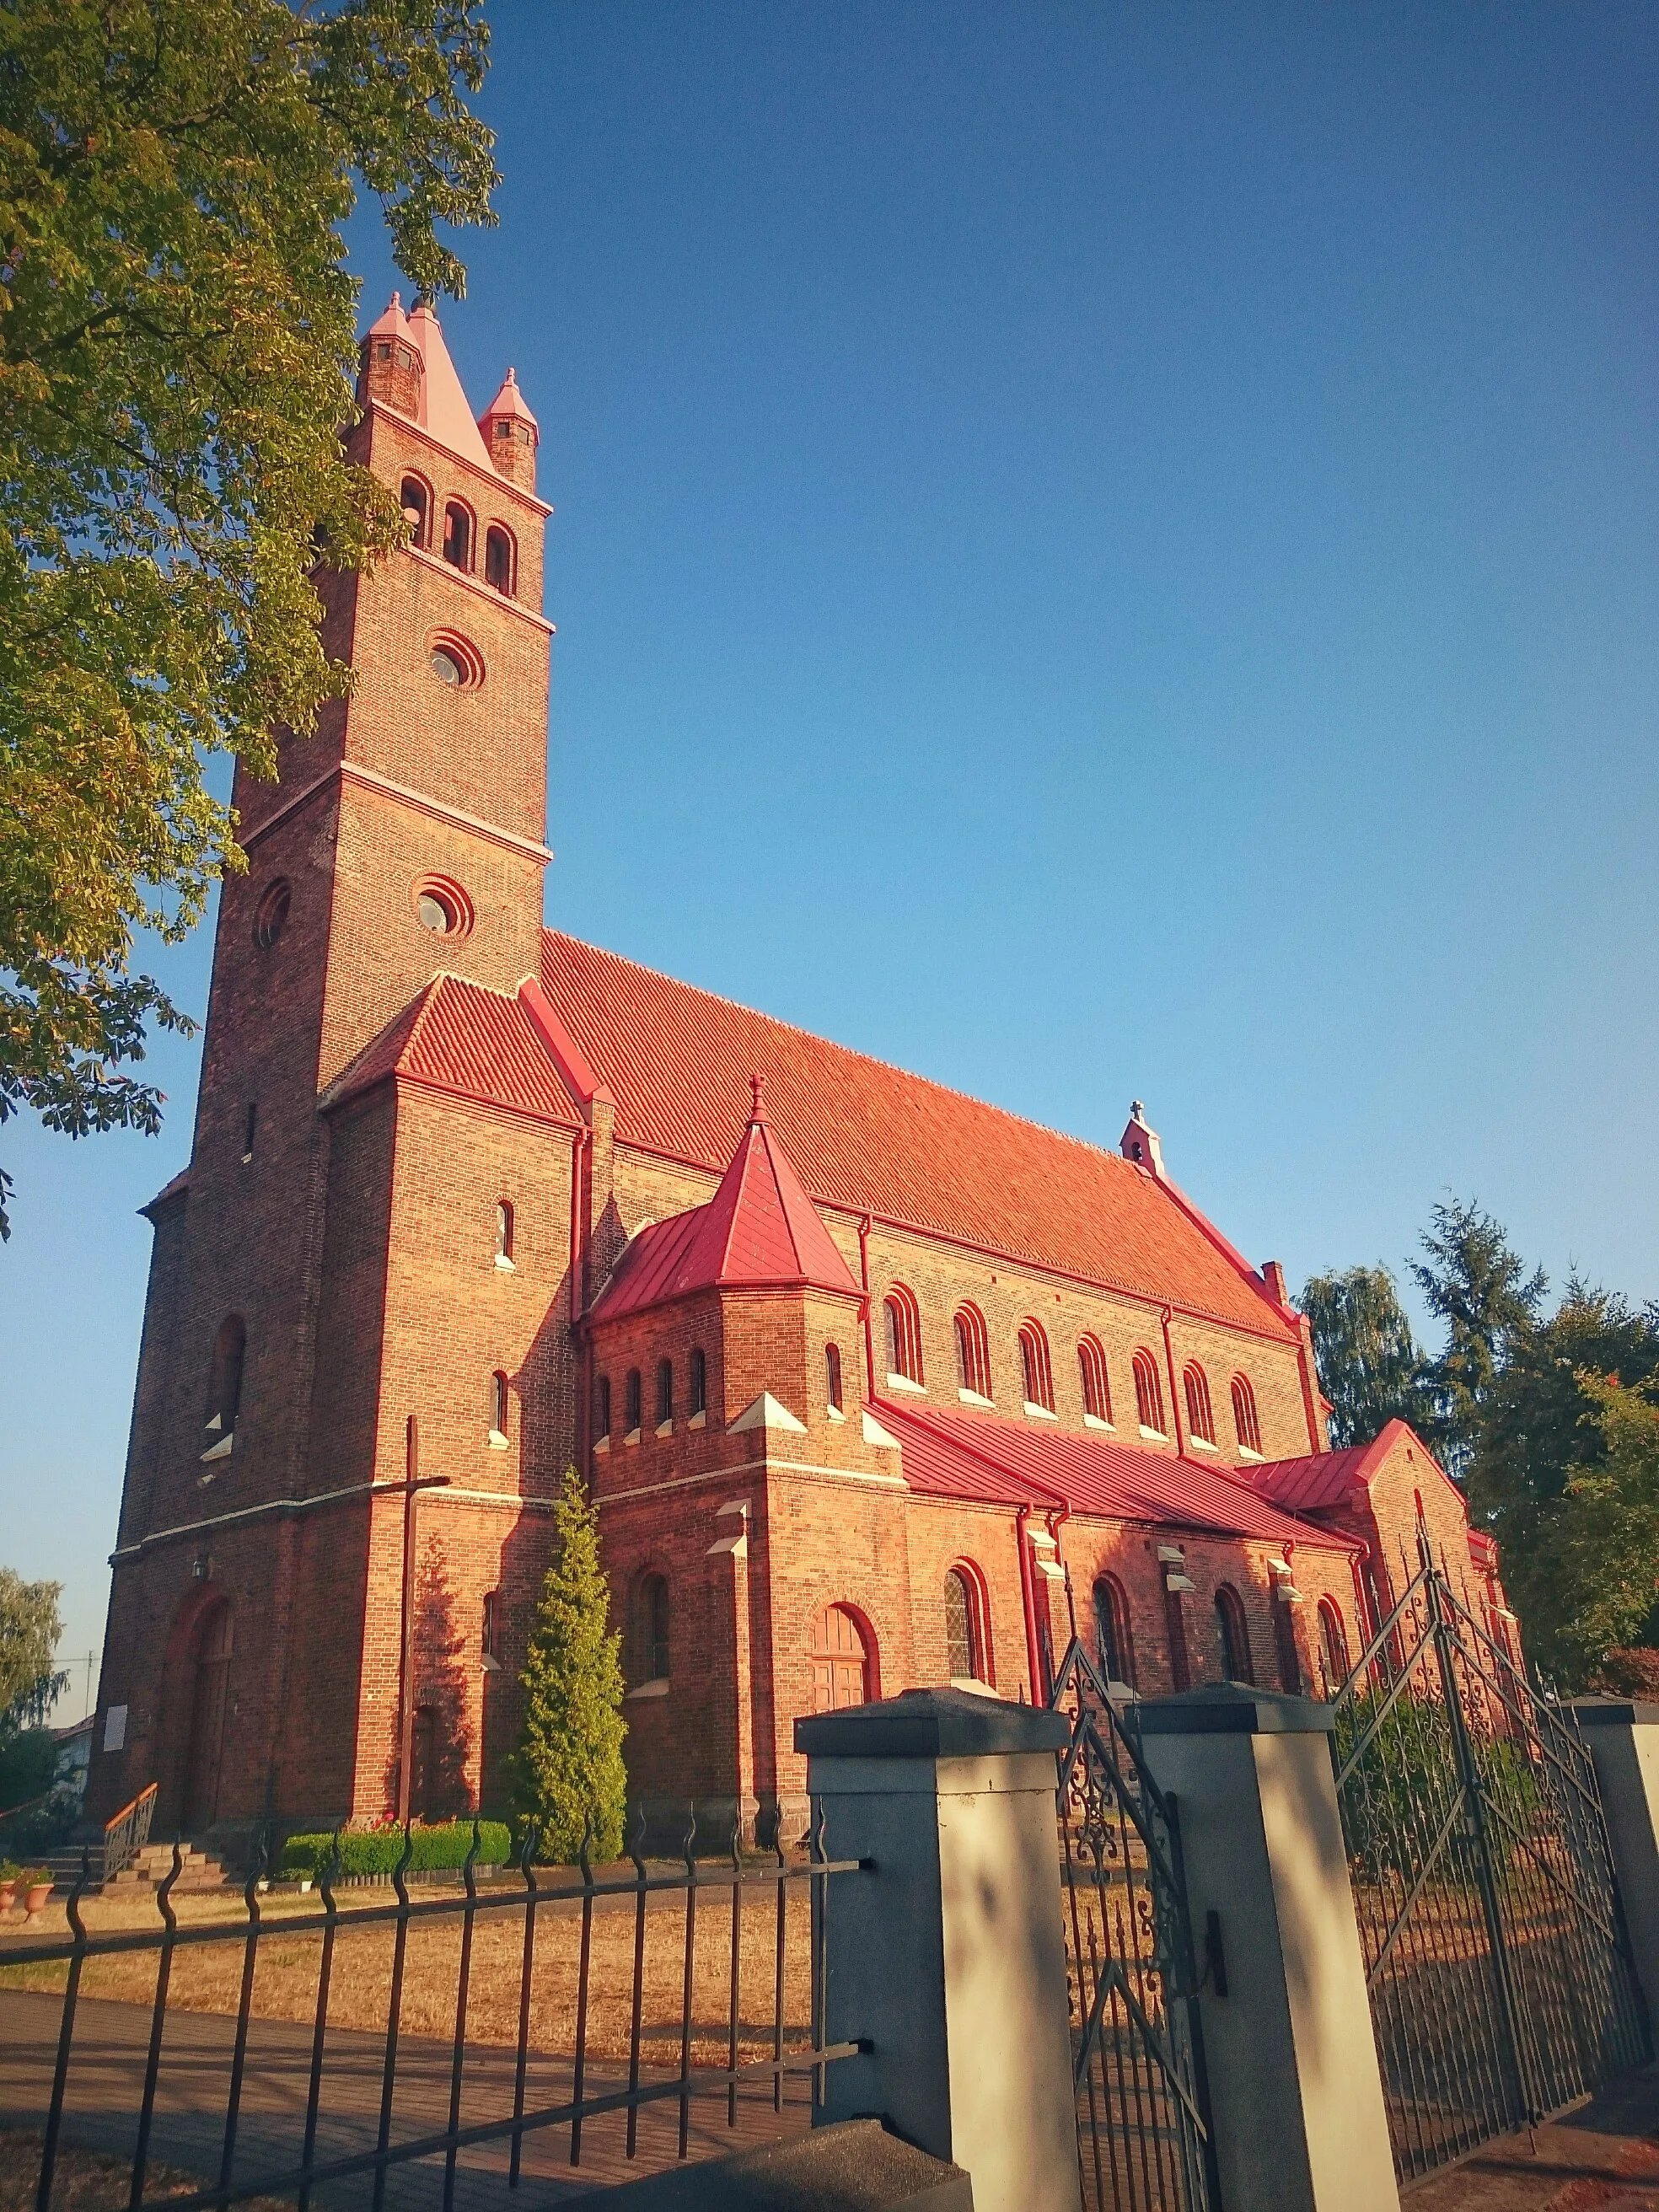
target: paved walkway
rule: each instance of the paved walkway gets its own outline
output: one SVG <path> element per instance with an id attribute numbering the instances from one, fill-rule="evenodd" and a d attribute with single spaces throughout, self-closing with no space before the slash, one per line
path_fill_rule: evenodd
<path id="1" fill-rule="evenodd" d="M 1489 2144 L 1459 2166 L 1413 2188 L 1405 2198 L 1406 2212 L 1659 2212 L 1659 2067 L 1650 2067 L 1621 2076 L 1598 2097 L 1563 2119 Z"/>
<path id="2" fill-rule="evenodd" d="M 584 2123 L 580 2168 L 571 2168 L 569 2123 L 526 2135 L 521 2187 L 509 2193 L 506 2140 L 460 2152 L 454 2201 L 460 2212 L 534 2212 L 569 2204 L 580 2195 L 675 2163 L 678 2119 L 677 2099 L 641 2110 L 636 2159 L 625 2158 L 625 2114 L 610 2113 Z M 79 2005 L 64 2123 L 66 2138 L 86 2148 L 130 2155 L 135 2142 L 151 2015 L 147 2007 L 86 1998 Z M 223 2014 L 169 2012 L 151 2142 L 155 2159 L 216 2179 L 234 2024 Z M 257 2020 L 251 2024 L 234 2179 L 251 2184 L 299 2165 L 309 2075 L 312 2029 L 295 2023 Z M 0 2002 L 0 2126 L 41 2126 L 49 2102 L 62 1999 L 55 1994 L 8 1990 Z M 385 2050 L 380 2036 L 331 2030 L 327 2041 L 318 2141 L 319 2156 L 344 2156 L 374 2147 Z M 727 2130 L 725 2090 L 692 2101 L 689 2152 L 696 2159 L 805 2132 L 810 2122 L 808 2081 L 787 2080 L 783 2114 L 773 2113 L 770 2087 L 740 2091 L 737 2129 Z M 399 2043 L 392 2142 L 438 2131 L 448 2124 L 452 2054 L 449 2044 L 408 2036 Z M 514 2052 L 476 2045 L 466 2051 L 461 2116 L 464 2127 L 511 2114 L 514 2090 Z M 442 2200 L 442 2157 L 389 2168 L 386 2212 L 435 2212 Z M 526 2086 L 527 2111 L 569 2095 L 570 2061 L 532 2055 Z M 355 2212 L 370 2201 L 372 2181 L 362 2175 L 318 2186 L 312 2200 L 328 2212 Z M 589 2066 L 589 2094 L 625 2079 L 625 2069 Z"/>

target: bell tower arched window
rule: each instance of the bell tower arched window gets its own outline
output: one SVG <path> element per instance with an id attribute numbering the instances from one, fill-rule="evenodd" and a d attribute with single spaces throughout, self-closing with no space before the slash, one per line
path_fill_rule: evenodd
<path id="1" fill-rule="evenodd" d="M 446 507 L 442 549 L 442 558 L 452 565 L 465 571 L 471 568 L 472 520 L 468 509 L 458 501 L 452 501 Z"/>

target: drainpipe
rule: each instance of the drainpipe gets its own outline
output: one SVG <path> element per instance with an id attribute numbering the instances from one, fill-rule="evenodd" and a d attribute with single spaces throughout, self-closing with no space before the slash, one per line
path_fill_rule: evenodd
<path id="1" fill-rule="evenodd" d="M 1035 1509 L 1027 1504 L 1019 1507 L 1017 1515 L 1017 1543 L 1031 1702 L 1035 1705 L 1042 1703 L 1042 1688 L 1033 1581 L 1026 1531 L 1027 1520 Z"/>
<path id="2" fill-rule="evenodd" d="M 873 1226 L 872 1216 L 867 1213 L 859 1221 L 859 1239 L 862 1291 L 861 1316 L 866 1358 L 866 1402 L 873 1402 L 876 1397 L 874 1356 L 868 1255 L 868 1240 Z"/>
<path id="3" fill-rule="evenodd" d="M 1185 1456 L 1187 1448 L 1181 1417 L 1181 1403 L 1173 1352 L 1171 1329 L 1172 1309 L 1167 1304 L 1161 1309 L 1162 1328 L 1166 1356 L 1166 1365 L 1170 1388 L 1170 1404 L 1178 1456 Z"/>
<path id="4" fill-rule="evenodd" d="M 592 1128 L 584 1128 L 573 1139 L 568 1270 L 571 1334 L 579 1345 L 579 1401 L 576 1412 L 575 1435 L 576 1466 L 585 1488 L 591 1480 L 589 1431 L 592 1419 L 592 1351 L 591 1334 L 584 1329 L 586 1249 L 584 1234 L 587 1167 L 592 1141 Z"/>

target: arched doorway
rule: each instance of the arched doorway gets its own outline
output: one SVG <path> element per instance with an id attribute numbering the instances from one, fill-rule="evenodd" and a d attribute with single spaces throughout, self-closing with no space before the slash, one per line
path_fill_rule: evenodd
<path id="1" fill-rule="evenodd" d="M 816 1713 L 859 1705 L 869 1699 L 871 1684 L 871 1653 L 858 1620 L 847 1607 L 832 1604 L 822 1609 L 814 1624 L 811 1648 L 811 1711 Z"/>
<path id="2" fill-rule="evenodd" d="M 209 1607 L 199 1624 L 193 1642 L 190 1722 L 181 1814 L 182 1826 L 188 1832 L 210 1826 L 216 1816 L 232 1650 L 232 1615 L 228 1601 L 221 1598 Z"/>

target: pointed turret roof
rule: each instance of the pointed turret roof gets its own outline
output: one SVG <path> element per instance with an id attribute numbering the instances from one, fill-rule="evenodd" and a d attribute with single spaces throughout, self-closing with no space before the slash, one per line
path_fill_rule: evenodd
<path id="1" fill-rule="evenodd" d="M 365 343 L 377 337 L 395 337 L 413 346 L 423 364 L 416 422 L 441 443 L 464 459 L 489 469 L 489 453 L 447 348 L 437 316 L 428 301 L 418 300 L 412 312 L 405 316 L 398 294 L 394 293 L 386 308 L 366 334 Z"/>
<path id="2" fill-rule="evenodd" d="M 528 406 L 516 381 L 516 370 L 510 366 L 499 391 L 479 420 L 481 424 L 495 418 L 512 418 L 526 423 L 533 430 L 539 430 L 537 419 Z"/>
<path id="3" fill-rule="evenodd" d="M 858 1298 L 860 1289 L 764 1115 L 759 1079 L 751 1079 L 754 1099 L 750 1119 L 714 1196 L 706 1205 L 644 1229 L 635 1237 L 592 1310 L 594 1321 L 608 1321 L 708 1288 L 811 1288 Z"/>

